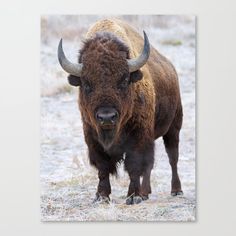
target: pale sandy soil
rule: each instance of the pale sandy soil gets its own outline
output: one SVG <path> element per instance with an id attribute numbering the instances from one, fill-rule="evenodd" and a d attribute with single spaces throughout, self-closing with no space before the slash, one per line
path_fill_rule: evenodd
<path id="1" fill-rule="evenodd" d="M 170 197 L 170 186 L 171 172 L 162 139 L 156 140 L 155 164 L 151 178 L 152 192 L 150 199 L 138 205 L 126 206 L 125 201 L 129 180 L 121 164 L 118 178 L 111 177 L 112 192 L 110 204 L 92 204 L 98 181 L 96 170 L 89 165 L 87 155 L 87 148 L 84 141 L 80 113 L 77 107 L 77 90 L 67 85 L 66 76 L 58 64 L 56 55 L 57 45 L 60 38 L 64 38 L 64 47 L 70 60 L 76 60 L 77 52 L 80 46 L 80 41 L 85 31 L 90 24 L 102 17 L 92 16 L 88 17 L 68 16 L 42 16 L 41 57 L 41 160 L 40 172 L 41 188 L 41 220 L 46 221 L 194 221 L 196 204 L 195 194 L 195 18 L 190 16 L 178 17 L 171 16 L 165 17 L 150 16 L 142 17 L 129 16 L 123 17 L 142 32 L 144 28 L 152 44 L 163 54 L 172 61 L 177 70 L 179 76 L 184 112 L 184 119 L 180 139 L 180 149 L 179 172 L 184 193 L 182 197 Z"/>

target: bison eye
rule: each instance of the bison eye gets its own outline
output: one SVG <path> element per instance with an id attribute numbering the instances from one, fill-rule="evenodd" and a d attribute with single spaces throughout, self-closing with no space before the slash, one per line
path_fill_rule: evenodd
<path id="1" fill-rule="evenodd" d="M 128 88 L 129 82 L 129 78 L 127 77 L 121 81 L 118 85 L 118 88 L 123 90 Z"/>
<path id="2" fill-rule="evenodd" d="M 93 91 L 92 90 L 91 84 L 90 86 L 87 82 L 86 84 L 84 84 L 83 88 L 86 94 L 87 92 L 87 94 Z"/>

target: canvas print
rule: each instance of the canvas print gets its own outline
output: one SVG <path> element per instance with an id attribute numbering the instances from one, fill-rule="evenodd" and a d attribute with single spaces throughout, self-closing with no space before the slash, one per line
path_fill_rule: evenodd
<path id="1" fill-rule="evenodd" d="M 196 49 L 195 17 L 187 15 L 42 15 L 41 22 L 40 78 L 41 82 L 41 148 L 40 171 L 41 199 L 41 221 L 188 221 L 194 221 L 196 216 L 195 161 L 195 56 Z"/>

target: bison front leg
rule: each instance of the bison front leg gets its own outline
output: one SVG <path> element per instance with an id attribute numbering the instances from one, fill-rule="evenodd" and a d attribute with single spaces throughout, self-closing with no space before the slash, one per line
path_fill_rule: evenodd
<path id="1" fill-rule="evenodd" d="M 128 153 L 126 154 L 125 163 L 125 167 L 128 172 L 130 178 L 130 182 L 126 203 L 128 205 L 133 204 L 137 204 L 144 200 L 148 199 L 148 195 L 151 191 L 150 182 L 150 177 L 151 169 L 153 168 L 154 156 L 154 142 L 150 143 L 152 144 L 144 145 L 142 146 L 142 150 L 137 151 L 132 153 Z M 140 184 L 140 177 L 143 176 L 143 181 L 141 186 Z"/>
<path id="2" fill-rule="evenodd" d="M 96 194 L 94 201 L 95 202 L 107 202 L 110 200 L 109 196 L 111 193 L 111 189 L 109 177 L 110 172 L 109 171 L 110 165 L 109 167 L 109 162 L 107 161 L 108 157 L 106 153 L 105 153 L 100 149 L 99 149 L 97 145 L 95 149 L 93 145 L 88 145 L 89 147 L 89 155 L 90 163 L 94 166 L 95 166 L 98 171 L 98 175 L 99 181 Z"/>
<path id="3" fill-rule="evenodd" d="M 138 158 L 139 154 L 137 153 L 126 153 L 125 163 L 125 169 L 126 169 L 128 173 L 130 178 L 130 182 L 128 190 L 127 198 L 126 203 L 127 205 L 136 204 L 140 203 L 142 201 L 140 187 L 140 178 L 142 171 L 142 157 Z"/>
<path id="4" fill-rule="evenodd" d="M 143 174 L 143 178 L 141 188 L 142 199 L 145 200 L 147 200 L 149 198 L 149 194 L 151 194 L 151 188 L 150 179 L 151 171 L 153 167 L 153 163 L 151 163 L 146 169 Z"/>
<path id="5" fill-rule="evenodd" d="M 111 189 L 109 177 L 109 172 L 107 170 L 101 169 L 98 171 L 99 183 L 97 189 L 96 198 L 95 196 L 94 202 L 109 202 L 110 200 L 109 196 L 111 192 Z"/>
<path id="6" fill-rule="evenodd" d="M 126 203 L 127 205 L 136 204 L 140 203 L 142 200 L 142 198 L 140 192 L 140 176 L 136 175 L 130 175 L 130 183 L 127 196 Z"/>

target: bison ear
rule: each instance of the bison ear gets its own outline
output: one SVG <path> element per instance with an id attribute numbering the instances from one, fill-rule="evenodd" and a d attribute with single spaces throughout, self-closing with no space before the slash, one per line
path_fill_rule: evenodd
<path id="1" fill-rule="evenodd" d="M 80 77 L 75 76 L 70 74 L 68 77 L 68 81 L 70 85 L 75 86 L 80 86 L 81 84 Z"/>
<path id="2" fill-rule="evenodd" d="M 133 84 L 134 83 L 142 79 L 143 78 L 143 74 L 140 70 L 136 70 L 138 71 L 135 71 L 131 73 L 130 74 L 130 80 Z"/>

